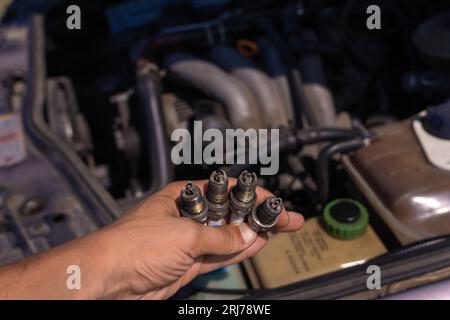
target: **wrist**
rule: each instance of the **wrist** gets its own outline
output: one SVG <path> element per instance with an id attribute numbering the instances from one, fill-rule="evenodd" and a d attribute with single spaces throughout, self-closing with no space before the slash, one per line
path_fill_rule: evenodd
<path id="1" fill-rule="evenodd" d="M 114 238 L 109 230 L 105 229 L 93 233 L 83 238 L 79 239 L 79 244 L 74 243 L 74 247 L 78 252 L 81 257 L 83 267 L 80 266 L 82 277 L 81 289 L 79 298 L 84 299 L 110 299 L 115 298 L 128 290 L 128 275 L 127 261 L 122 259 L 125 258 L 120 255 L 117 244 L 115 244 Z"/>

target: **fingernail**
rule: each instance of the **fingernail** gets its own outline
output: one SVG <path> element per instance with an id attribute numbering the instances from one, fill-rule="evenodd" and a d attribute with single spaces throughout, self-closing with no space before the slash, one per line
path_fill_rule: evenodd
<path id="1" fill-rule="evenodd" d="M 252 230 L 249 226 L 245 224 L 240 224 L 239 227 L 241 234 L 246 244 L 250 244 L 254 242 L 256 240 L 257 234 L 256 232 Z"/>

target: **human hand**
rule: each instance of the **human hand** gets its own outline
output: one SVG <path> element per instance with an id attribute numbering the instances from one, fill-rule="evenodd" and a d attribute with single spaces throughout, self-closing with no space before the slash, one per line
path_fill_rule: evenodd
<path id="1" fill-rule="evenodd" d="M 0 299 L 138 299 L 164 299 L 171 296 L 197 276 L 221 267 L 239 262 L 253 255 L 267 243 L 267 234 L 257 234 L 245 224 L 216 227 L 209 227 L 180 216 L 177 204 L 180 190 L 186 182 L 174 182 L 143 201 L 109 226 L 65 244 L 0 269 Z M 299 213 L 287 212 L 283 209 L 276 226 L 276 231 L 293 231 L 300 228 L 304 221 Z M 80 271 L 80 288 L 73 290 L 66 283 L 70 278 L 67 273 L 68 266 L 77 266 Z M 257 205 L 272 194 L 266 190 L 257 187 Z M 194 182 L 201 188 L 203 195 L 207 184 L 207 180 Z M 230 189 L 236 184 L 236 179 L 229 179 Z"/>
<path id="2" fill-rule="evenodd" d="M 221 267 L 237 263 L 253 255 L 263 248 L 268 240 L 267 234 L 257 234 L 245 224 L 239 226 L 229 225 L 218 227 L 209 227 L 180 216 L 177 204 L 179 193 L 185 182 L 175 182 L 170 184 L 157 193 L 146 199 L 114 223 L 102 231 L 104 237 L 115 250 L 111 250 L 118 258 L 114 268 L 116 274 L 120 274 L 120 278 L 114 277 L 124 285 L 113 293 L 109 293 L 108 297 L 127 298 L 163 299 L 171 296 L 197 276 L 211 271 Z M 283 210 L 278 219 L 276 231 L 294 231 L 300 229 L 304 221 L 300 214 Z M 273 194 L 259 186 L 256 191 L 257 195 L 257 205 Z M 205 193 L 207 184 L 207 180 L 194 182 Z M 230 178 L 230 189 L 236 184 L 236 180 Z"/>

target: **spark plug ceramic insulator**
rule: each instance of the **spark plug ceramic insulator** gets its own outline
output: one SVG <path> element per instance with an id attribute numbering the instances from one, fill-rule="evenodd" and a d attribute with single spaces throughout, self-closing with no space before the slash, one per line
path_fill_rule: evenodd
<path id="1" fill-rule="evenodd" d="M 183 216 L 191 219 L 203 224 L 205 224 L 207 220 L 208 204 L 203 198 L 201 193 L 200 188 L 191 182 L 188 182 L 182 189 L 180 194 L 181 202 L 180 206 L 180 210 Z"/>
<path id="2" fill-rule="evenodd" d="M 228 198 L 228 178 L 224 170 L 216 170 L 210 175 L 208 183 L 208 188 L 206 193 L 206 197 L 208 202 L 208 226 L 220 226 L 224 224 L 225 220 L 224 219 L 228 212 L 229 203 Z"/>
<path id="3" fill-rule="evenodd" d="M 255 173 L 245 170 L 239 175 L 236 186 L 232 190 L 230 193 L 230 210 L 231 214 L 230 221 L 231 224 L 239 224 L 243 223 L 246 216 L 252 212 L 256 201 L 256 195 L 257 177 Z"/>
<path id="4" fill-rule="evenodd" d="M 258 232 L 266 232 L 272 229 L 276 224 L 279 216 L 283 208 L 282 199 L 275 197 L 269 197 L 262 203 L 258 206 L 257 210 L 254 210 L 250 215 L 248 219 L 248 223 L 250 227 L 254 230 Z"/>

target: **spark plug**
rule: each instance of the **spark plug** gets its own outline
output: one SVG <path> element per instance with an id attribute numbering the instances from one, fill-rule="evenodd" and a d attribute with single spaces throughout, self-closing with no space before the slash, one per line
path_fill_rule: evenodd
<path id="1" fill-rule="evenodd" d="M 228 178 L 224 170 L 217 170 L 211 173 L 209 178 L 207 191 L 206 196 L 208 203 L 208 226 L 220 226 L 224 224 L 224 219 L 228 212 L 229 201 L 228 200 Z"/>
<path id="2" fill-rule="evenodd" d="M 278 219 L 279 214 L 282 212 L 283 206 L 281 198 L 273 197 L 269 197 L 262 203 L 258 206 L 257 210 L 255 210 L 249 215 L 248 223 L 251 228 L 257 232 L 266 232 L 273 228 L 276 224 Z"/>
<path id="3" fill-rule="evenodd" d="M 256 193 L 257 177 L 255 173 L 245 170 L 239 175 L 236 186 L 234 187 L 230 193 L 230 210 L 231 214 L 230 221 L 231 224 L 241 224 L 244 220 L 247 215 L 251 213 L 254 207 L 256 200 Z"/>
<path id="4" fill-rule="evenodd" d="M 188 182 L 182 189 L 180 195 L 181 201 L 180 210 L 183 216 L 194 220 L 200 223 L 205 224 L 207 220 L 208 204 L 203 198 L 199 187 L 191 182 Z"/>

